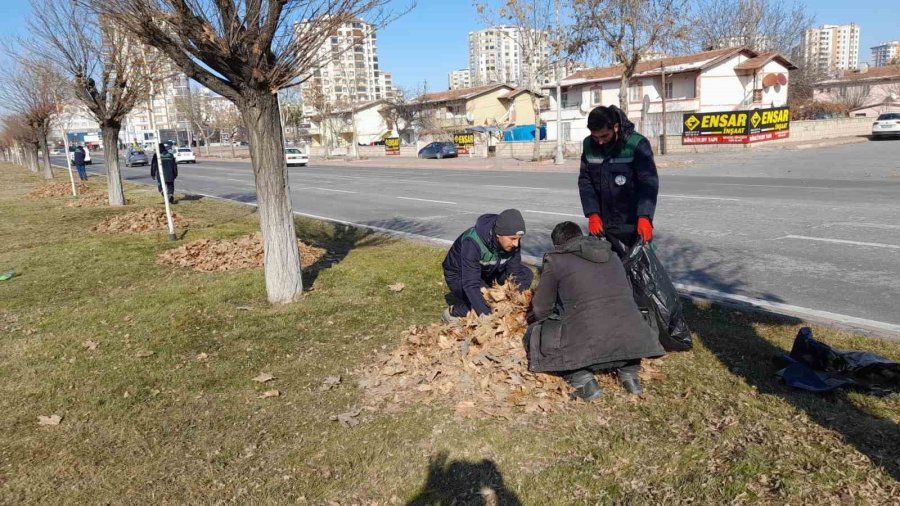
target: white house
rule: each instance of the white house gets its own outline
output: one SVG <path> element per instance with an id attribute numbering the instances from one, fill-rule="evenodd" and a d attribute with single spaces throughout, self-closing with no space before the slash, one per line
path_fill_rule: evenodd
<path id="1" fill-rule="evenodd" d="M 325 115 L 317 114 L 310 117 L 310 127 L 309 132 L 311 144 L 315 146 L 321 146 L 327 141 L 331 147 L 340 147 L 350 145 L 353 138 L 354 125 L 356 130 L 357 144 L 366 145 L 380 141 L 392 133 L 387 121 L 384 110 L 387 105 L 386 100 L 377 100 L 356 105 L 351 109 L 334 110 Z"/>
<path id="2" fill-rule="evenodd" d="M 777 52 L 758 53 L 746 48 L 725 48 L 687 55 L 640 62 L 628 88 L 629 117 L 644 135 L 653 138 L 661 134 L 663 97 L 668 115 L 666 120 L 667 134 L 681 134 L 682 113 L 742 110 L 784 106 L 787 102 L 788 90 L 788 73 L 797 67 Z M 619 105 L 619 91 L 623 65 L 576 71 L 561 82 L 561 136 L 564 141 L 578 141 L 589 135 L 586 125 L 587 116 L 593 108 L 602 105 Z M 555 87 L 545 87 L 550 98 L 549 109 L 542 112 L 541 119 L 546 122 L 548 139 L 556 139 L 557 104 Z M 663 70 L 665 74 L 665 88 L 663 89 Z"/>

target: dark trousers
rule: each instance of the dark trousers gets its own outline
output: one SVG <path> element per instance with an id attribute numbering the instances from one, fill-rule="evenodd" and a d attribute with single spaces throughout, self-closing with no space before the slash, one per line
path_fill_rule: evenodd
<path id="1" fill-rule="evenodd" d="M 87 177 L 85 165 L 81 164 L 76 165 L 76 167 L 78 173 L 79 179 L 82 181 L 86 181 Z"/>
<path id="2" fill-rule="evenodd" d="M 450 310 L 451 315 L 455 317 L 462 317 L 468 314 L 472 307 L 465 292 L 462 287 L 458 282 L 448 281 L 448 286 L 455 301 Z M 482 287 L 487 287 L 488 285 L 482 280 Z"/>
<path id="3" fill-rule="evenodd" d="M 174 181 L 170 182 L 167 181 L 165 184 L 166 184 L 167 195 L 168 195 L 170 199 L 173 198 L 174 194 Z M 161 182 L 157 179 L 158 191 L 162 194 L 163 192 L 163 188 L 162 190 Z"/>
<path id="4" fill-rule="evenodd" d="M 583 386 L 592 378 L 595 372 L 613 370 L 622 375 L 637 375 L 640 369 L 641 359 L 634 359 L 635 360 L 609 362 L 598 364 L 585 368 L 567 372 L 559 373 L 568 384 L 575 388 L 579 388 Z"/>

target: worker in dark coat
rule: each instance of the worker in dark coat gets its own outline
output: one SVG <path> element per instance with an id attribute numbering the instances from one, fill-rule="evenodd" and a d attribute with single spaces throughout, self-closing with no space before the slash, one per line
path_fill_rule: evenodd
<path id="1" fill-rule="evenodd" d="M 159 192 L 163 194 L 162 182 L 165 182 L 169 203 L 175 204 L 174 195 L 174 182 L 178 175 L 178 170 L 176 161 L 174 156 L 168 149 L 166 145 L 161 143 L 158 150 L 162 157 L 162 178 L 159 177 L 159 166 L 157 153 L 154 153 L 151 162 L 151 176 L 157 183 Z"/>
<path id="2" fill-rule="evenodd" d="M 85 151 L 83 147 L 79 145 L 74 148 L 72 159 L 78 173 L 80 181 L 84 181 L 88 180 L 85 166 L 86 160 L 86 155 Z"/>
<path id="3" fill-rule="evenodd" d="M 481 292 L 481 287 L 488 287 L 495 283 L 502 284 L 513 278 L 520 291 L 530 288 L 533 277 L 532 271 L 521 263 L 520 239 L 525 235 L 525 222 L 520 212 L 515 209 L 508 209 L 498 214 L 486 214 L 479 217 L 474 227 L 469 228 L 456 239 L 447 254 L 442 264 L 446 282 L 457 303 L 443 311 L 442 319 L 446 322 L 452 322 L 473 310 L 479 315 L 490 314 L 490 309 Z"/>
<path id="4" fill-rule="evenodd" d="M 584 236 L 580 227 L 572 222 L 562 222 L 555 227 L 550 237 L 556 249 L 544 255 L 542 272 L 533 300 L 533 323 L 525 334 L 529 371 L 560 373 L 576 390 L 575 395 L 587 400 L 599 397 L 600 389 L 593 373 L 602 370 L 615 371 L 622 386 L 635 396 L 643 393 L 638 376 L 641 358 L 659 357 L 665 353 L 651 327 L 646 323 L 633 298 L 631 286 L 619 257 L 613 253 L 609 241 L 593 236 Z"/>
<path id="5" fill-rule="evenodd" d="M 589 136 L 584 139 L 578 183 L 580 196 L 584 214 L 589 220 L 590 235 L 606 234 L 616 238 L 630 248 L 639 236 L 648 242 L 653 238 L 653 221 L 659 186 L 657 171 L 651 147 L 647 139 L 634 130 L 634 125 L 620 108 L 613 106 L 601 106 L 592 110 L 588 118 Z"/>

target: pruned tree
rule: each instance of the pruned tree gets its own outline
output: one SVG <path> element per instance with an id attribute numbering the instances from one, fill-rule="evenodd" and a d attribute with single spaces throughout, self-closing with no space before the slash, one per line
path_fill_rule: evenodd
<path id="1" fill-rule="evenodd" d="M 26 119 L 21 113 L 12 113 L 3 117 L 4 134 L 4 138 L 8 139 L 11 145 L 18 163 L 23 165 L 33 172 L 38 172 L 39 166 L 37 140 L 36 135 Z"/>
<path id="2" fill-rule="evenodd" d="M 243 117 L 250 133 L 250 152 L 254 173 L 264 249 L 265 281 L 269 301 L 284 303 L 292 301 L 302 292 L 302 278 L 289 192 L 276 91 L 309 74 L 321 61 L 320 47 L 344 24 L 365 16 L 369 23 L 380 26 L 391 19 L 391 12 L 386 9 L 387 0 L 192 0 L 85 0 L 101 15 L 106 17 L 144 43 L 156 48 L 167 56 L 189 77 L 233 102 Z"/>
<path id="3" fill-rule="evenodd" d="M 556 0 L 507 0 L 498 8 L 493 7 L 493 3 L 478 1 L 476 8 L 485 24 L 489 26 L 502 25 L 512 25 L 515 29 L 512 36 L 506 31 L 501 32 L 517 45 L 522 59 L 522 75 L 518 77 L 519 85 L 529 90 L 535 122 L 532 160 L 540 160 L 540 135 L 541 89 L 544 78 L 552 74 L 557 62 L 551 56 L 551 49 L 562 46 L 562 34 L 557 26 L 555 13 L 558 7 Z M 552 54 L 558 56 L 560 51 L 553 50 Z"/>
<path id="4" fill-rule="evenodd" d="M 864 107 L 868 103 L 871 92 L 871 87 L 866 84 L 846 84 L 838 86 L 836 102 L 846 108 L 848 112 Z"/>
<path id="5" fill-rule="evenodd" d="M 0 81 L 0 99 L 6 107 L 18 114 L 26 126 L 31 148 L 36 161 L 40 166 L 46 179 L 53 179 L 53 171 L 50 161 L 48 140 L 52 121 L 62 99 L 59 92 L 62 85 L 62 79 L 49 61 L 42 59 L 33 59 L 18 54 L 12 68 L 5 69 L 4 79 Z M 38 163 L 37 157 L 40 151 L 43 159 Z"/>
<path id="6" fill-rule="evenodd" d="M 770 51 L 778 51 L 785 55 L 789 55 L 794 47 L 799 43 L 804 31 L 813 25 L 814 17 L 803 2 L 788 2 L 784 0 L 698 0 L 693 3 L 694 9 L 693 16 L 695 21 L 690 39 L 693 50 L 730 47 L 746 47 L 757 52 Z"/>
<path id="7" fill-rule="evenodd" d="M 422 129 L 423 125 L 423 106 L 410 97 L 420 96 L 421 93 L 412 92 L 406 89 L 398 88 L 392 97 L 387 99 L 383 111 L 390 128 L 394 130 L 401 139 L 406 135 L 409 142 L 414 143 L 415 141 L 416 132 Z"/>
<path id="8" fill-rule="evenodd" d="M 234 146 L 236 141 L 236 138 L 240 130 L 244 126 L 242 114 L 234 107 L 221 107 L 214 110 L 211 115 L 211 121 L 213 126 L 219 133 L 220 140 L 227 136 L 231 151 L 232 158 L 236 157 Z"/>
<path id="9" fill-rule="evenodd" d="M 683 15 L 688 0 L 574 0 L 571 18 L 576 21 L 570 28 L 573 40 L 569 47 L 573 54 L 590 61 L 596 54 L 620 64 L 623 68 L 620 83 L 619 98 L 620 108 L 627 113 L 628 109 L 627 93 L 629 84 L 642 58 L 651 51 L 663 51 L 683 44 L 693 28 L 688 17 Z"/>
<path id="10" fill-rule="evenodd" d="M 294 143 L 299 143 L 301 139 L 300 131 L 306 120 L 304 111 L 303 96 L 298 87 L 286 88 L 280 92 L 280 99 L 282 119 L 287 131 L 289 131 L 292 135 Z"/>
<path id="11" fill-rule="evenodd" d="M 202 141 L 208 157 L 209 153 L 209 143 L 213 133 L 214 111 L 210 107 L 208 98 L 200 94 L 196 94 L 189 88 L 186 94 L 175 96 L 173 101 L 177 112 L 177 116 L 186 120 L 189 124 L 194 136 L 199 136 Z"/>
<path id="12" fill-rule="evenodd" d="M 33 37 L 27 44 L 30 50 L 53 61 L 63 74 L 75 98 L 83 104 L 99 124 L 104 145 L 108 190 L 108 201 L 111 206 L 120 206 L 125 204 L 119 164 L 118 148 L 119 134 L 124 118 L 147 94 L 147 85 L 151 76 L 149 66 L 143 64 L 137 53 L 137 41 L 127 36 L 111 18 L 95 15 L 83 2 L 68 0 L 31 0 L 32 14 L 29 24 Z"/>

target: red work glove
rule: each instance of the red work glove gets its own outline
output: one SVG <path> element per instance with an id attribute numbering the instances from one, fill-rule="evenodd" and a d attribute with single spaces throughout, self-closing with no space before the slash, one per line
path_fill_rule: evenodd
<path id="1" fill-rule="evenodd" d="M 604 228 L 602 221 L 599 214 L 594 213 L 589 216 L 589 230 L 590 234 L 596 236 L 602 233 Z"/>
<path id="2" fill-rule="evenodd" d="M 653 227 L 651 221 L 646 217 L 642 216 L 637 219 L 637 233 L 642 237 L 645 242 L 649 242 L 652 240 L 653 232 Z"/>

